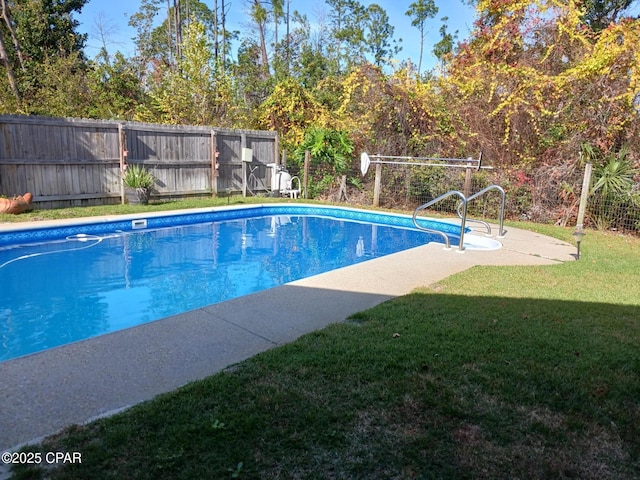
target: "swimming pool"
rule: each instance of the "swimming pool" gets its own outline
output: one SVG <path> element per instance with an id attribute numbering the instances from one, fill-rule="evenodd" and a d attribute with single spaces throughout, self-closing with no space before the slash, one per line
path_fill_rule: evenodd
<path id="1" fill-rule="evenodd" d="M 45 228 L 26 228 L 18 226 L 0 236 L 0 361 L 6 360 L 156 320 L 367 260 L 432 242 L 441 242 L 441 237 L 413 229 L 411 217 L 344 208 L 304 205 L 274 204 L 234 208 L 202 209 L 196 211 L 75 221 Z M 425 219 L 426 226 L 444 231 L 456 242 L 457 225 Z"/>

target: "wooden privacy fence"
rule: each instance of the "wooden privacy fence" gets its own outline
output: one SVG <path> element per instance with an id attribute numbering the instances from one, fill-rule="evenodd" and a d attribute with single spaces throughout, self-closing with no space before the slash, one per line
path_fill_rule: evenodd
<path id="1" fill-rule="evenodd" d="M 0 117 L 0 194 L 8 197 L 30 192 L 34 195 L 34 203 L 37 208 L 56 208 L 120 203 L 124 201 L 124 188 L 120 176 L 125 164 L 141 164 L 157 178 L 151 198 L 179 198 L 196 195 L 214 195 L 220 192 L 228 193 L 269 191 L 271 170 L 265 165 L 278 162 L 278 138 L 275 132 L 190 126 L 156 125 L 143 123 L 8 115 Z M 215 152 L 217 148 L 219 153 L 217 170 Z M 245 158 L 248 151 L 252 158 Z"/>

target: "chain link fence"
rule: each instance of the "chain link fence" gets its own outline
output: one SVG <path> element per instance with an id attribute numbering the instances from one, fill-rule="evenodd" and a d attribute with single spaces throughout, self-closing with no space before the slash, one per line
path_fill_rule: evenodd
<path id="1" fill-rule="evenodd" d="M 411 213 L 418 207 L 432 201 L 442 195 L 453 190 L 459 191 L 467 198 L 491 185 L 500 185 L 506 191 L 505 218 L 566 226 L 576 226 L 583 180 L 584 167 L 566 165 L 562 171 L 547 172 L 543 167 L 533 174 L 518 170 L 476 169 L 424 166 L 387 163 L 372 168 L 363 176 L 360 170 L 356 168 L 337 174 L 310 162 L 308 173 L 307 198 L 364 207 L 377 207 Z M 595 188 L 603 175 L 596 169 L 590 183 L 591 191 L 587 200 L 584 222 L 584 227 L 640 235 L 640 176 L 636 174 L 624 190 Z M 467 217 L 496 223 L 499 219 L 502 197 L 498 191 L 492 190 L 468 202 Z M 433 216 L 456 217 L 461 198 L 455 195 L 431 205 L 424 213 Z M 303 180 L 304 172 L 302 167 L 290 165 L 287 171 Z M 376 169 L 378 174 L 376 187 Z"/>
<path id="2" fill-rule="evenodd" d="M 587 206 L 587 216 L 585 221 L 585 225 L 599 230 L 604 230 L 615 231 L 640 235 L 640 182 L 635 182 L 631 189 L 627 192 L 603 192 L 599 191 L 593 192 L 589 195 Z"/>

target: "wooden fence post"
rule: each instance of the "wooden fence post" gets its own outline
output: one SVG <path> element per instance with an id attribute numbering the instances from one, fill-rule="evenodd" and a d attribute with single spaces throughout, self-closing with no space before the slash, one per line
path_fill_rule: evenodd
<path id="1" fill-rule="evenodd" d="M 219 168 L 218 157 L 217 138 L 216 133 L 212 128 L 211 133 L 210 145 L 211 157 L 211 177 L 210 181 L 212 193 L 212 197 L 217 197 L 218 189 L 217 181 L 219 173 L 218 168 Z"/>
<path id="2" fill-rule="evenodd" d="M 467 163 L 466 165 L 464 186 L 463 191 L 465 198 L 470 196 L 471 192 L 472 171 L 472 167 L 471 163 Z"/>
<path id="3" fill-rule="evenodd" d="M 241 160 L 242 170 L 242 193 L 243 197 L 247 197 L 247 162 L 243 161 L 242 153 L 244 148 L 246 148 L 246 134 L 242 133 L 241 136 L 241 146 L 239 156 Z"/>
<path id="4" fill-rule="evenodd" d="M 585 166 L 585 170 L 584 174 L 582 187 L 578 214 L 576 226 L 578 231 L 582 231 L 584 223 L 584 218 L 586 209 L 587 201 L 590 191 L 590 187 L 592 171 L 592 163 L 587 163 Z"/>
<path id="5" fill-rule="evenodd" d="M 125 191 L 123 175 L 124 174 L 126 158 L 127 154 L 126 147 L 126 138 L 123 124 L 119 123 L 118 126 L 119 150 L 120 174 L 120 190 L 121 204 L 125 204 Z"/>
<path id="6" fill-rule="evenodd" d="M 382 165 L 377 162 L 375 172 L 374 190 L 373 207 L 379 207 L 380 199 L 381 187 Z"/>

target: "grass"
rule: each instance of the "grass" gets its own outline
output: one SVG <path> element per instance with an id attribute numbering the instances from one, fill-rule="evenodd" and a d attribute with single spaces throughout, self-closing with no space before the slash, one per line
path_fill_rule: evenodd
<path id="1" fill-rule="evenodd" d="M 125 204 L 82 207 L 77 207 L 43 210 L 36 210 L 18 215 L 0 214 L 0 223 L 15 223 L 29 221 L 51 220 L 108 215 L 130 214 L 144 212 L 151 212 L 183 209 L 233 205 L 248 203 L 266 203 L 276 201 L 287 201 L 281 198 L 261 197 L 220 196 L 207 198 L 195 198 L 184 200 L 178 200 L 156 201 L 147 205 L 135 205 Z"/>
<path id="2" fill-rule="evenodd" d="M 82 452 L 82 463 L 50 470 L 30 469 L 15 470 L 15 478 L 97 479 L 289 478 L 560 479 L 640 479 L 640 239 L 589 231 L 584 239 L 581 261 L 543 267 L 477 267 L 355 315 L 348 321 L 302 337 L 297 341 L 256 356 L 221 373 L 129 409 L 124 413 L 83 426 L 74 426 L 28 450 Z M 530 226 L 569 241 L 570 230 L 544 226 Z"/>

